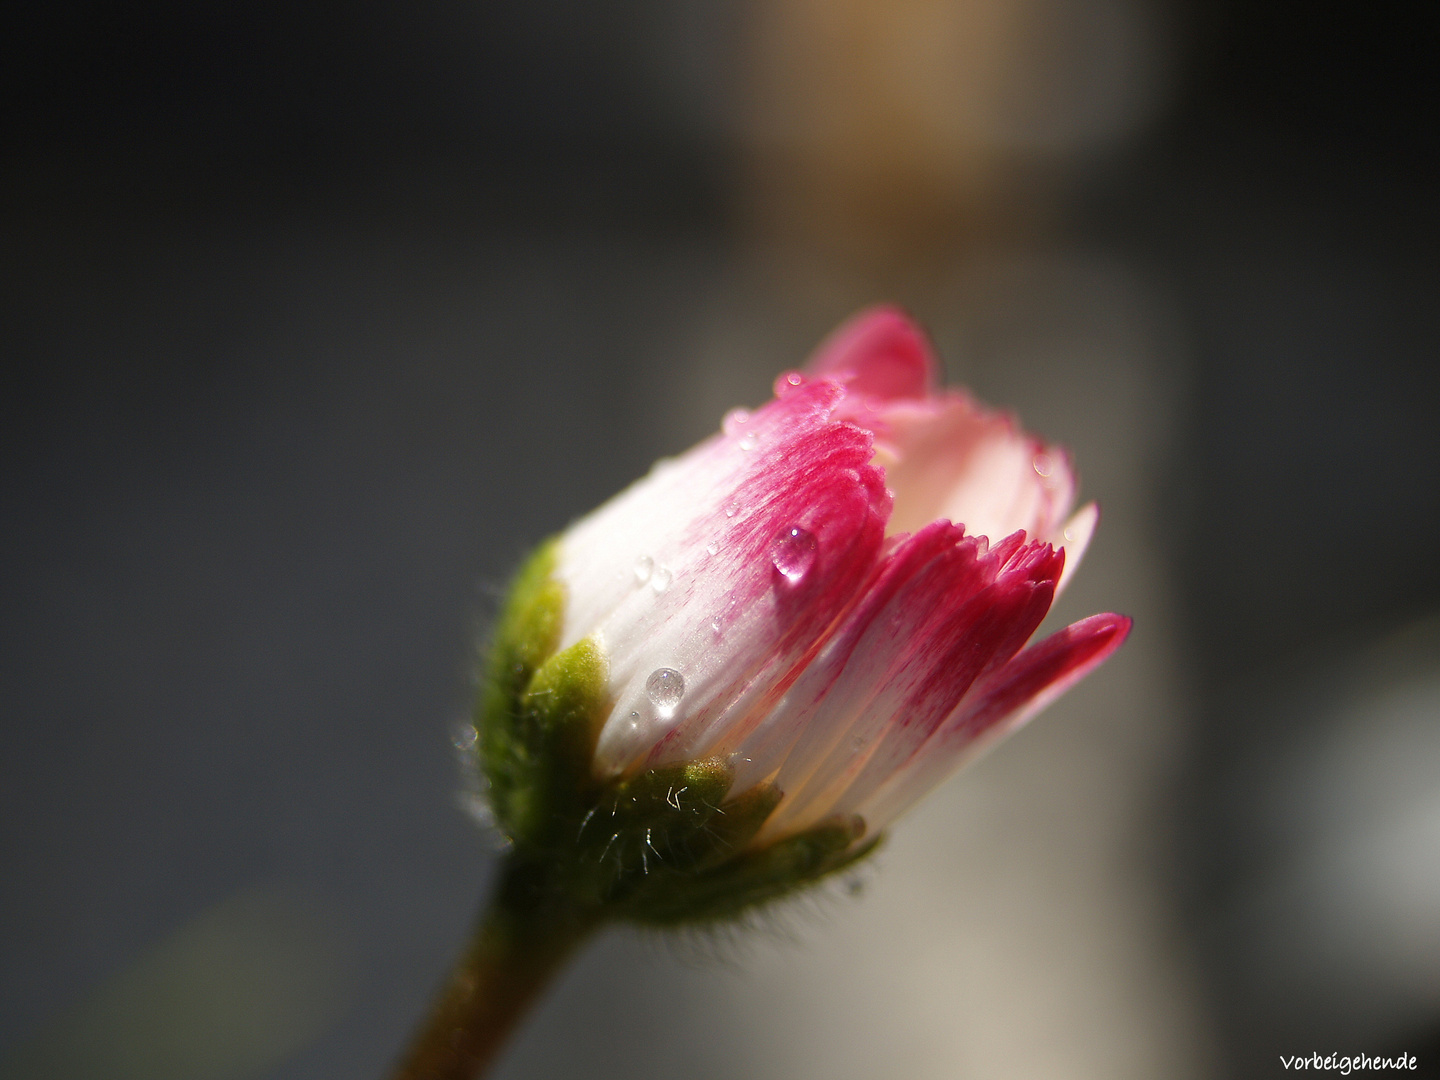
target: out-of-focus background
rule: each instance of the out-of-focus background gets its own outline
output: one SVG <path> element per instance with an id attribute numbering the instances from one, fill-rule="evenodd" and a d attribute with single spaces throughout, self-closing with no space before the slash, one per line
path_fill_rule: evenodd
<path id="1" fill-rule="evenodd" d="M 1296 5 L 1273 0 L 686 0 L 184 4 L 147 0 L 15 6 L 0 24 L 0 340 L 3 344 L 3 748 L 0 763 L 0 1077 L 228 1080 L 382 1076 L 462 939 L 494 865 L 486 838 L 463 813 L 450 730 L 468 709 L 473 645 L 521 552 L 717 424 L 861 304 L 902 302 L 936 334 L 951 376 L 1071 448 L 1105 518 L 1085 566 L 1051 623 L 1112 609 L 1136 616 L 1133 639 L 1104 670 L 904 821 L 860 889 L 783 910 L 758 936 L 677 941 L 613 932 L 580 959 L 512 1047 L 499 1078 L 1249 1078 L 1281 1073 L 1280 1054 L 1411 1052 L 1426 1070 L 1440 1062 L 1440 228 L 1440 20 L 1433 5 Z"/>

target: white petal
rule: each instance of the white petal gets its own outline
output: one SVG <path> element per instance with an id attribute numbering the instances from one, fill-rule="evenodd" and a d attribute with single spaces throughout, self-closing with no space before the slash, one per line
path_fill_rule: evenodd
<path id="1" fill-rule="evenodd" d="M 879 410 L 880 448 L 885 457 L 887 480 L 896 498 L 890 532 L 913 532 L 928 522 L 943 518 L 964 525 L 969 535 L 983 535 L 995 540 L 1022 529 L 1030 536 L 1048 536 L 1071 510 L 1075 489 L 1074 474 L 1067 453 L 1024 434 L 1010 417 L 983 410 L 964 394 L 950 393 L 926 402 L 896 402 Z"/>

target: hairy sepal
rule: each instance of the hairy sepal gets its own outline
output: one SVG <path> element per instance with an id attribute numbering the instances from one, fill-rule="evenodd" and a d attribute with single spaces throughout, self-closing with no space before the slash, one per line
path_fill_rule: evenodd
<path id="1" fill-rule="evenodd" d="M 595 792 L 589 764 L 606 704 L 606 660 L 597 645 L 588 638 L 556 654 L 564 612 L 564 588 L 553 575 L 557 548 L 553 541 L 542 545 L 518 573 L 494 633 L 477 712 L 478 747 L 497 825 L 517 845 L 547 845 Z"/>
<path id="2" fill-rule="evenodd" d="M 874 851 L 884 837 L 878 836 L 860 843 L 866 829 L 862 817 L 830 819 L 806 830 L 744 852 L 715 867 L 692 876 L 683 891 L 670 895 L 658 890 L 632 905 L 627 913 L 634 921 L 658 927 L 671 927 L 733 921 L 791 897 L 826 878 L 851 867 Z"/>

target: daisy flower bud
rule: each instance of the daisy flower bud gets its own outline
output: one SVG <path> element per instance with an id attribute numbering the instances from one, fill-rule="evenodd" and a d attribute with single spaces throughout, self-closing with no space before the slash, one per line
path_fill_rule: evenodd
<path id="1" fill-rule="evenodd" d="M 496 630 L 478 716 L 478 751 L 497 821 L 521 857 L 549 867 L 545 885 L 612 917 L 663 924 L 728 917 L 828 874 L 863 855 L 898 816 L 977 751 L 1026 720 L 1107 658 L 1129 633 L 1129 618 L 1093 615 L 1034 645 L 1028 642 L 1080 560 L 1098 520 L 1094 503 L 1074 510 L 1076 479 L 1069 457 L 959 391 L 936 389 L 933 353 L 921 332 L 900 311 L 880 307 L 859 315 L 823 343 L 805 370 L 780 375 L 771 402 L 727 415 L 719 433 L 651 473 L 543 546 L 520 573 Z"/>
<path id="2" fill-rule="evenodd" d="M 801 888 L 864 857 L 894 820 L 960 764 L 1043 708 L 1120 647 L 1131 620 L 1112 614 L 1093 615 L 1033 645 L 1028 642 L 1079 561 L 1098 521 L 1094 504 L 1073 510 L 1076 482 L 1069 458 L 958 391 L 937 390 L 929 342 L 902 313 L 880 307 L 859 315 L 823 343 L 804 371 L 782 373 L 766 405 L 726 415 L 721 432 L 651 473 L 538 549 L 518 574 L 495 629 L 477 710 L 475 751 L 496 822 L 511 843 L 476 932 L 393 1075 L 396 1080 L 474 1080 L 570 954 L 601 925 L 617 919 L 662 926 L 727 919 Z"/>

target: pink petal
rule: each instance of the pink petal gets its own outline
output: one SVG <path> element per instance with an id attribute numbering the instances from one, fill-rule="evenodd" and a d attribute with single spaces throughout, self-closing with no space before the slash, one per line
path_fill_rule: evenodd
<path id="1" fill-rule="evenodd" d="M 966 761 L 1037 714 L 1100 665 L 1125 641 L 1133 620 L 1114 614 L 1099 614 L 1080 621 L 1030 647 L 974 685 L 961 704 L 921 749 L 877 790 L 860 799 L 844 798 L 840 806 L 845 812 L 860 812 L 873 829 L 881 829 Z"/>
<path id="2" fill-rule="evenodd" d="M 1075 623 L 1026 650 L 976 688 L 962 710 L 941 734 L 944 739 L 966 738 L 972 740 L 999 723 L 1006 722 L 1008 730 L 1030 718 L 1081 680 L 1124 642 L 1134 622 L 1129 617 L 1106 613 L 1095 615 Z"/>
<path id="3" fill-rule="evenodd" d="M 942 573 L 921 575 L 915 584 L 938 595 L 937 604 L 913 618 L 911 597 L 897 596 L 881 625 L 885 632 L 905 643 L 894 649 L 882 688 L 855 719 L 829 740 L 830 750 L 818 764 L 805 750 L 810 730 L 780 772 L 777 783 L 795 802 L 782 808 L 776 826 L 805 824 L 825 816 L 841 804 L 851 808 L 884 784 L 940 727 L 976 680 L 1005 665 L 1032 634 L 1048 610 L 1064 557 L 1043 543 L 1016 547 L 1003 544 L 979 560 L 980 579 L 962 562 L 938 560 Z M 872 642 L 866 646 L 883 652 L 884 643 Z M 829 720 L 818 719 L 811 727 L 830 726 Z M 954 569 L 962 572 L 951 577 L 942 571 Z"/>
<path id="4" fill-rule="evenodd" d="M 888 401 L 907 398 L 922 399 L 929 396 L 937 366 L 928 338 L 899 307 L 884 305 L 862 311 L 840 326 L 818 347 L 805 367 L 808 375 L 841 379 L 857 397 Z"/>
<path id="5" fill-rule="evenodd" d="M 886 559 L 864 590 L 863 596 L 814 661 L 807 666 L 783 701 L 768 709 L 746 699 L 737 704 L 745 718 L 731 726 L 729 744 L 739 743 L 736 784 L 744 787 L 773 775 L 800 739 L 808 741 L 798 760 L 827 752 L 856 716 L 864 712 L 885 682 L 896 650 L 904 648 L 908 635 L 894 618 L 907 613 L 912 622 L 922 620 L 941 602 L 943 591 L 932 587 L 932 580 L 945 558 L 965 560 L 971 568 L 978 566 L 976 551 L 983 552 L 984 542 L 976 539 L 962 540 L 963 531 L 947 522 L 935 523 L 903 541 Z"/>
<path id="6" fill-rule="evenodd" d="M 622 496 L 617 514 L 645 519 L 638 533 L 633 521 L 610 521 L 606 508 L 571 529 L 562 542 L 561 579 L 575 592 L 600 580 L 603 599 L 583 605 L 588 612 L 612 604 L 589 628 L 566 631 L 598 636 L 610 662 L 610 685 L 616 705 L 600 735 L 595 766 L 602 775 L 697 755 L 705 749 L 698 741 L 736 696 L 758 682 L 762 688 L 787 685 L 794 670 L 818 649 L 831 625 L 854 600 L 879 559 L 890 503 L 880 470 L 868 463 L 873 452 L 870 433 L 830 417 L 844 390 L 829 380 L 818 380 L 760 409 L 732 433 L 709 442 Z M 659 668 L 673 669 L 684 680 L 684 697 L 673 713 L 650 699 L 646 681 Z M 653 563 L 652 575 L 666 573 L 663 590 L 637 580 L 632 567 L 640 554 Z M 793 529 L 802 540 L 803 565 L 781 564 Z M 597 544 L 607 546 L 606 567 L 595 567 Z"/>

